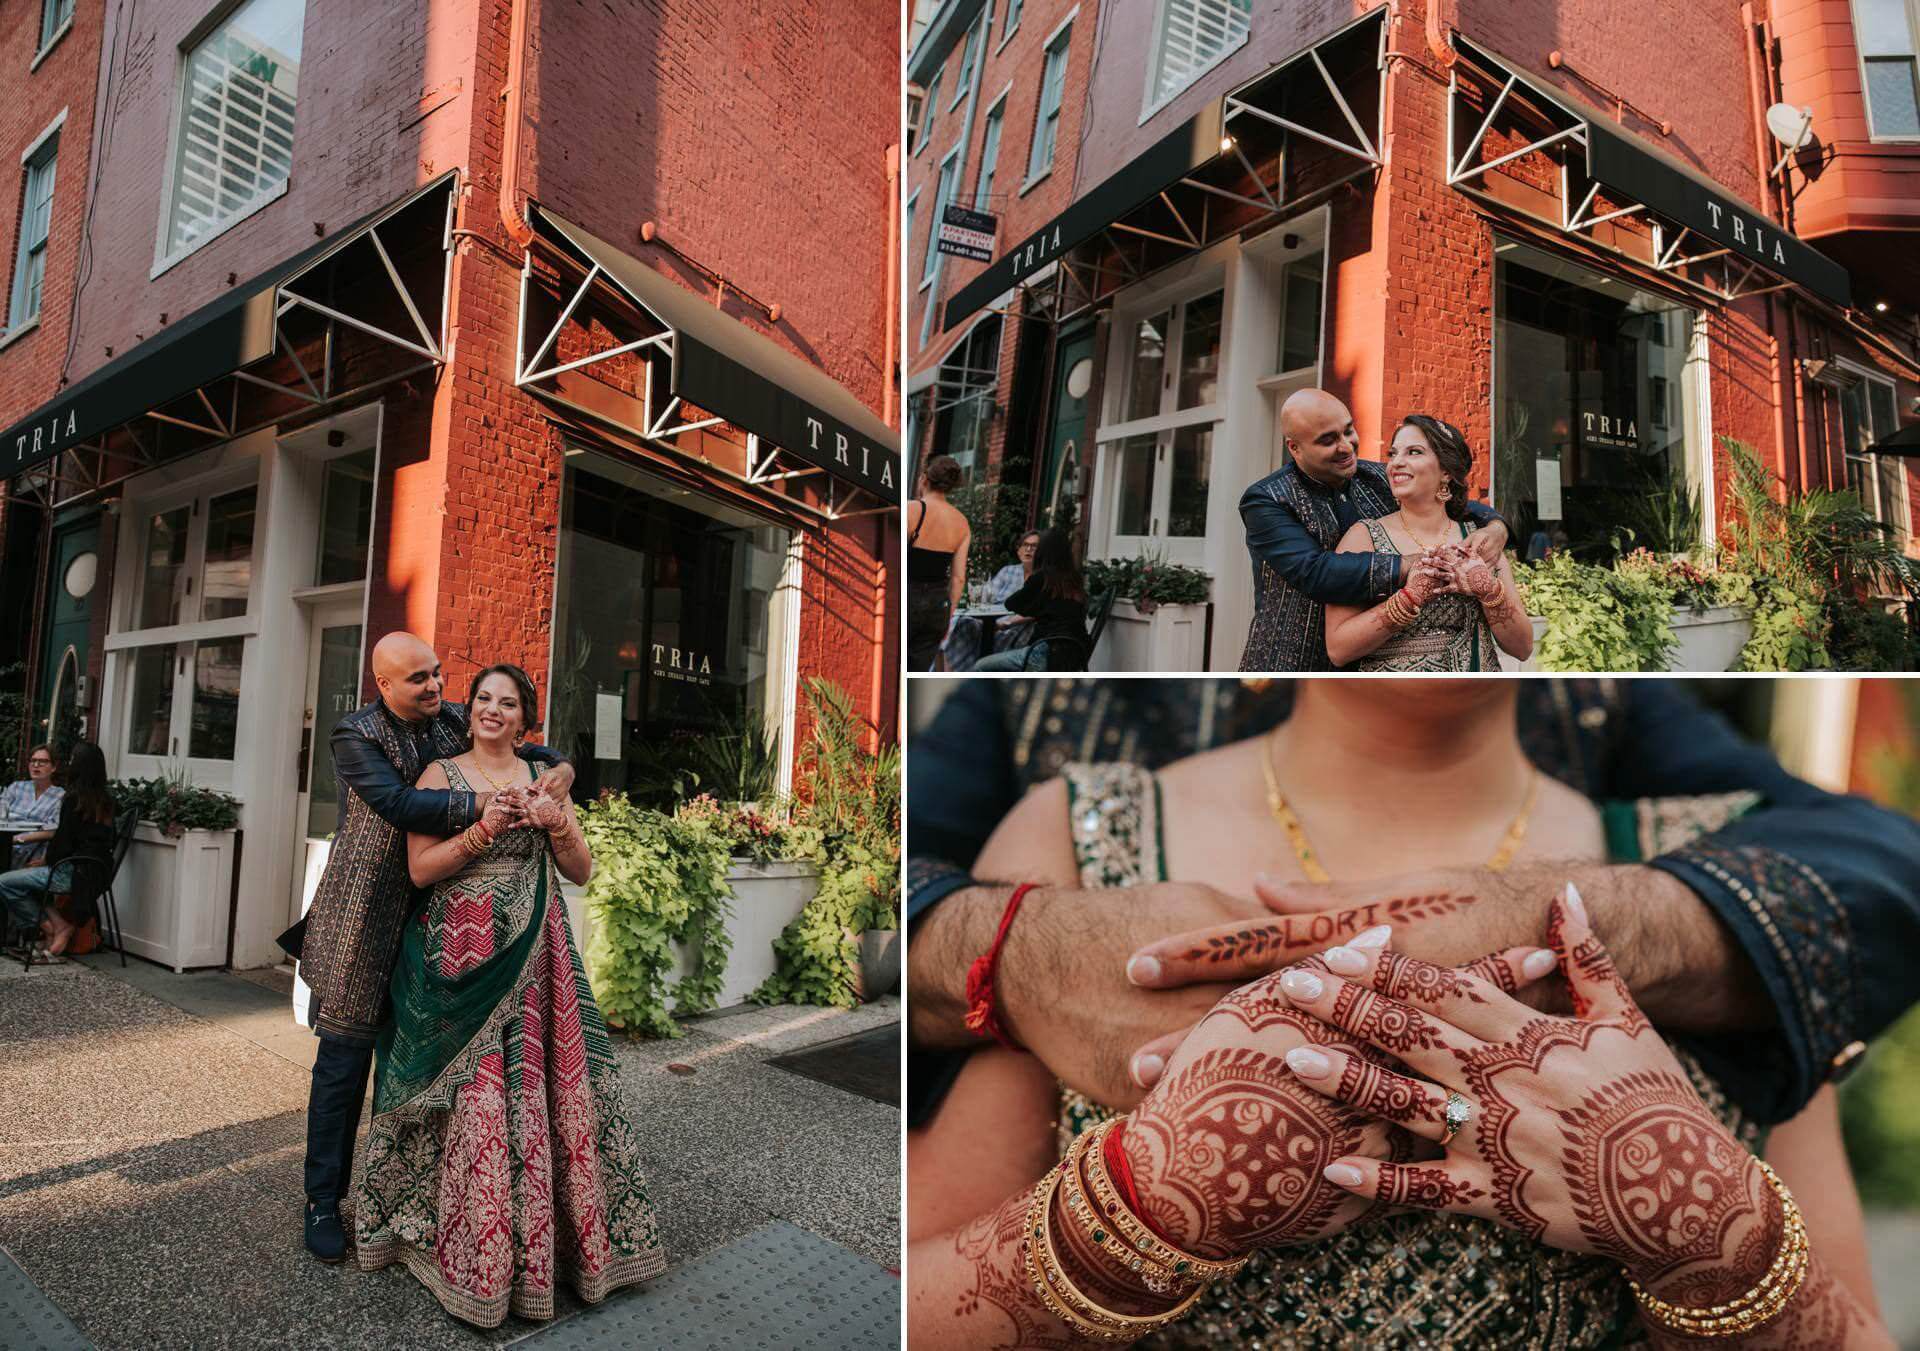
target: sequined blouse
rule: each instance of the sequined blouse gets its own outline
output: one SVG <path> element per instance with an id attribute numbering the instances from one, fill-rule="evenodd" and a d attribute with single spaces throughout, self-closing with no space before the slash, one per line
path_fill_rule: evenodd
<path id="1" fill-rule="evenodd" d="M 1372 652 L 1351 663 L 1355 671 L 1426 672 L 1474 672 L 1498 670 L 1498 653 L 1493 632 L 1476 597 L 1448 592 L 1429 599 L 1409 626 L 1394 634 Z M 1396 556 L 1401 553 L 1382 519 L 1363 520 L 1375 553 Z M 1462 539 L 1472 532 L 1462 526 Z"/>
<path id="2" fill-rule="evenodd" d="M 1617 1264 L 1543 1247 L 1487 1220 L 1436 1211 L 1374 1216 L 1316 1244 L 1258 1252 L 1234 1281 L 1213 1286 L 1192 1315 L 1139 1345 L 1145 1347 L 1368 1348 L 1491 1347 L 1587 1348 L 1638 1345 L 1642 1340 L 1632 1296 Z M 1067 765 L 1070 829 L 1083 886 L 1126 887 L 1165 879 L 1159 782 L 1151 772 L 1130 764 Z M 1644 857 L 1717 825 L 1752 803 L 1752 794 L 1739 799 L 1672 799 L 1672 809 L 1642 802 L 1633 816 Z M 1758 1150 L 1762 1135 L 1688 1055 L 1674 1052 L 1707 1105 L 1749 1149 Z M 1113 1112 L 1061 1084 L 1055 1141 L 1063 1158 L 1075 1135 L 1113 1116 Z"/>

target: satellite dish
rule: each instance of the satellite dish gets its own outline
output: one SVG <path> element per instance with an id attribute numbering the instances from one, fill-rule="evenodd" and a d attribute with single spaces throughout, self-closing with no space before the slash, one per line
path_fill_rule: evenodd
<path id="1" fill-rule="evenodd" d="M 1766 114 L 1766 123 L 1772 135 L 1786 147 L 1789 153 L 1796 151 L 1806 142 L 1811 131 L 1812 107 L 1796 107 L 1784 102 L 1778 102 L 1769 107 Z"/>

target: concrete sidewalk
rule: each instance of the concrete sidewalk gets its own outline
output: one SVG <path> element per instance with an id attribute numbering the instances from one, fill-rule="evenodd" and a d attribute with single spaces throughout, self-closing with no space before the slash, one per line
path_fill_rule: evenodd
<path id="1" fill-rule="evenodd" d="M 94 959 L 22 972 L 17 962 L 0 963 L 0 1250 L 0 1318 L 40 1297 L 44 1345 L 64 1345 L 50 1301 L 90 1344 L 103 1348 L 468 1347 L 538 1336 L 543 1347 L 640 1341 L 653 1325 L 674 1345 L 698 1345 L 703 1322 L 728 1346 L 800 1344 L 775 1332 L 754 1333 L 756 1309 L 729 1306 L 726 1289 L 746 1269 L 765 1272 L 774 1330 L 801 1314 L 815 1318 L 828 1346 L 896 1346 L 900 1116 L 896 1107 L 766 1062 L 818 1044 L 899 1025 L 897 1000 L 847 1012 L 787 1007 L 742 1010 L 695 1020 L 676 1042 L 618 1042 L 625 1091 L 632 1100 L 672 1266 L 662 1282 L 585 1311 L 564 1291 L 555 1325 L 516 1320 L 484 1333 L 453 1320 L 398 1266 L 373 1275 L 311 1261 L 299 1241 L 304 1112 L 314 1038 L 292 1022 L 282 974 L 175 974 L 145 963 Z"/>

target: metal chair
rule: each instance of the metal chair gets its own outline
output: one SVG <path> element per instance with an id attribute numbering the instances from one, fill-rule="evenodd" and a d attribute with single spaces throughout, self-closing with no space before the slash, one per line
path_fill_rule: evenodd
<path id="1" fill-rule="evenodd" d="M 119 953 L 123 969 L 127 963 L 112 887 L 130 846 L 138 820 L 137 812 L 129 810 L 116 817 L 113 846 L 109 855 L 79 853 L 69 856 L 55 867 L 67 869 L 68 894 L 76 903 L 76 911 L 86 902 L 93 902 L 98 916 L 103 947 L 109 943 Z M 36 933 L 29 931 L 23 943 L 24 969 L 31 968 Z M 42 907 L 51 906 L 54 894 L 51 888 L 55 869 L 49 869 L 47 882 L 42 891 Z"/>

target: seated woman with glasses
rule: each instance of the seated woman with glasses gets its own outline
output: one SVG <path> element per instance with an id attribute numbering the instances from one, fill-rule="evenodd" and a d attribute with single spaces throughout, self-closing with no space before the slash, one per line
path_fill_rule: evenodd
<path id="1" fill-rule="evenodd" d="M 975 664 L 978 672 L 1015 672 L 1025 670 L 1048 670 L 1056 645 L 1070 647 L 1071 654 L 1081 656 L 1087 640 L 1086 625 L 1087 590 L 1066 531 L 1051 528 L 1042 533 L 1036 547 L 1033 567 L 1025 585 L 1005 600 L 1007 610 L 1034 620 L 1034 641 L 1028 647 L 990 654 Z"/>
<path id="2" fill-rule="evenodd" d="M 104 754 L 96 744 L 83 741 L 73 747 L 66 770 L 66 792 L 60 804 L 58 823 L 47 846 L 44 866 L 27 867 L 0 874 L 0 905 L 17 926 L 30 930 L 37 927 L 51 957 L 61 955 L 73 938 L 77 924 L 46 903 L 50 896 L 73 891 L 77 862 L 81 857 L 110 858 L 114 845 L 115 807 L 109 788 Z"/>
<path id="3" fill-rule="evenodd" d="M 0 792 L 0 821 L 19 823 L 29 821 L 42 823 L 44 828 L 15 834 L 9 867 L 16 869 L 43 863 L 47 843 L 53 836 L 65 790 L 52 782 L 58 766 L 51 746 L 43 743 L 34 746 L 29 754 L 27 778 L 13 782 Z"/>

